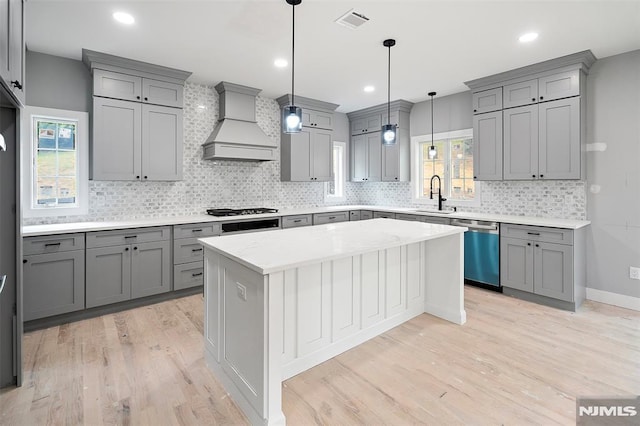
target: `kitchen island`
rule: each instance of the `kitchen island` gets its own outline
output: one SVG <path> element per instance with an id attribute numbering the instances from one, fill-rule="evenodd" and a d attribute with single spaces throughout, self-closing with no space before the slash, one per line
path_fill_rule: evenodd
<path id="1" fill-rule="evenodd" d="M 428 313 L 458 324 L 466 322 L 463 292 L 463 233 L 467 228 L 387 219 L 368 220 L 200 239 L 205 249 L 205 356 L 207 364 L 252 424 L 285 424 L 281 406 L 282 381 L 323 362 L 422 313 Z"/>

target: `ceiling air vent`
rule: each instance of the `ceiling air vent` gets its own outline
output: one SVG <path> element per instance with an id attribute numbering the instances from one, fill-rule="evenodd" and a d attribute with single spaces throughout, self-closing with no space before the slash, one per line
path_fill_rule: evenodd
<path id="1" fill-rule="evenodd" d="M 342 25 L 351 29 L 355 29 L 359 27 L 370 19 L 360 13 L 356 12 L 352 9 L 340 17 L 335 21 L 338 24 Z"/>

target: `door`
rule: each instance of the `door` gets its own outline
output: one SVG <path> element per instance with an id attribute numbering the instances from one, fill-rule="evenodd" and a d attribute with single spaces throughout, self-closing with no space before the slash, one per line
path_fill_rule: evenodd
<path id="1" fill-rule="evenodd" d="M 332 162 L 333 155 L 332 154 L 332 133 L 329 131 L 318 129 L 312 130 L 312 157 L 311 161 L 313 166 L 313 176 L 315 181 L 331 181 L 333 173 Z"/>
<path id="2" fill-rule="evenodd" d="M 538 166 L 538 105 L 532 105 L 509 109 L 503 111 L 504 127 L 504 180 L 531 180 L 539 177 Z"/>
<path id="3" fill-rule="evenodd" d="M 534 278 L 534 292 L 537 294 L 570 302 L 574 301 L 573 294 L 573 246 L 550 243 L 535 242 L 534 261 L 535 265 Z"/>
<path id="4" fill-rule="evenodd" d="M 549 179 L 581 179 L 580 112 L 580 97 L 564 99 L 539 104 L 539 172 L 540 178 Z"/>
<path id="5" fill-rule="evenodd" d="M 539 97 L 540 101 L 547 101 L 576 96 L 580 94 L 579 70 L 573 70 L 559 73 L 544 77 L 538 79 L 539 87 Z"/>
<path id="6" fill-rule="evenodd" d="M 93 95 L 96 96 L 139 102 L 141 101 L 142 81 L 141 77 L 98 69 L 93 69 Z"/>
<path id="7" fill-rule="evenodd" d="M 502 109 L 502 87 L 498 87 L 493 89 L 472 93 L 472 101 L 473 113 L 476 114 L 498 111 Z"/>
<path id="8" fill-rule="evenodd" d="M 516 289 L 528 292 L 533 292 L 534 288 L 534 264 L 533 247 L 531 241 L 517 239 L 505 237 L 500 237 L 500 281 L 502 286 Z"/>
<path id="9" fill-rule="evenodd" d="M 475 115 L 473 117 L 473 131 L 474 137 L 473 152 L 474 180 L 502 180 L 503 176 L 503 131 L 502 110 L 497 112 Z"/>
<path id="10" fill-rule="evenodd" d="M 364 135 L 360 135 L 356 136 L 353 136 L 351 141 L 352 147 L 351 156 L 352 154 L 352 181 L 365 181 L 368 176 L 367 170 L 368 168 L 368 150 L 366 136 Z"/>
<path id="11" fill-rule="evenodd" d="M 24 321 L 27 321 L 84 309 L 85 303 L 85 267 L 84 250 L 72 251 L 25 256 L 23 263 Z"/>
<path id="12" fill-rule="evenodd" d="M 97 97 L 93 97 L 93 128 L 91 174 L 93 180 L 141 180 L 141 117 L 142 105 L 138 103 Z"/>
<path id="13" fill-rule="evenodd" d="M 0 76 L 8 85 L 11 78 L 10 66 L 11 62 L 10 53 L 11 52 L 10 45 L 11 31 L 10 18 L 11 14 L 10 13 L 12 0 L 0 0 Z"/>
<path id="14" fill-rule="evenodd" d="M 526 81 L 512 84 L 503 87 L 503 108 L 509 108 L 532 104 L 538 102 L 538 80 L 536 79 Z"/>
<path id="15" fill-rule="evenodd" d="M 399 180 L 399 141 L 395 145 L 385 145 L 381 147 L 382 155 L 382 175 L 381 180 L 394 182 Z"/>
<path id="16" fill-rule="evenodd" d="M 382 152 L 381 131 L 377 131 L 366 135 L 368 155 L 367 168 L 368 172 L 367 181 L 381 181 L 382 173 Z"/>
<path id="17" fill-rule="evenodd" d="M 23 104 L 25 103 L 24 88 L 25 79 L 24 78 L 24 55 L 25 51 L 24 28 L 24 4 L 23 0 L 9 0 L 10 4 L 10 20 L 9 27 L 10 31 L 9 44 L 9 50 L 10 80 L 6 81 L 11 84 L 11 89 L 15 95 Z"/>
<path id="18" fill-rule="evenodd" d="M 312 134 L 313 130 L 309 128 L 303 128 L 301 132 L 287 135 L 290 139 L 290 159 L 289 163 L 291 168 L 291 172 L 290 181 L 311 181 L 313 177 L 312 172 L 311 156 L 312 148 Z"/>
<path id="19" fill-rule="evenodd" d="M 171 281 L 170 275 L 171 271 L 170 241 L 160 241 L 156 242 L 133 244 L 132 249 L 131 278 L 131 298 L 138 298 L 166 292 L 170 291 Z"/>
<path id="20" fill-rule="evenodd" d="M 86 307 L 88 308 L 129 300 L 131 296 L 131 245 L 123 245 L 119 246 L 94 248 L 86 250 Z"/>
<path id="21" fill-rule="evenodd" d="M 167 181 L 176 181 L 182 179 L 183 141 L 183 111 L 180 109 L 162 106 L 144 104 L 142 110 L 142 180 Z"/>
<path id="22" fill-rule="evenodd" d="M 183 85 L 167 82 L 144 78 L 142 81 L 142 101 L 147 103 L 172 107 L 181 108 L 183 107 Z"/>

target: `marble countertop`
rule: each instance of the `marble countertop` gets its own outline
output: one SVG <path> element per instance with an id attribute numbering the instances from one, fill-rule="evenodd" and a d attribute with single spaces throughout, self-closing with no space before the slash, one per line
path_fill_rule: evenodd
<path id="1" fill-rule="evenodd" d="M 343 205 L 339 206 L 331 206 L 281 210 L 277 213 L 223 217 L 216 217 L 204 214 L 199 215 L 167 217 L 117 221 L 93 222 L 80 222 L 24 226 L 22 230 L 24 236 L 52 235 L 76 232 L 83 232 L 144 227 L 174 225 L 195 223 L 231 221 L 297 215 L 356 210 L 368 210 L 386 212 L 411 214 L 462 219 L 471 219 L 496 222 L 570 229 L 578 229 L 589 225 L 591 221 L 520 216 L 465 212 L 443 213 L 435 211 L 419 211 L 422 209 L 363 205 Z"/>
<path id="2" fill-rule="evenodd" d="M 462 233 L 468 228 L 382 218 L 363 221 L 345 222 L 306 227 L 204 238 L 199 240 L 203 245 L 236 261 L 261 274 L 267 274 L 306 265 L 403 245 Z"/>

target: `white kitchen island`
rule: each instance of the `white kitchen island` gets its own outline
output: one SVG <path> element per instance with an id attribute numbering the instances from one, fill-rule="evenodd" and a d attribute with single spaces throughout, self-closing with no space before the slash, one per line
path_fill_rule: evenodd
<path id="1" fill-rule="evenodd" d="M 207 364 L 252 424 L 285 424 L 281 401 L 283 381 L 423 313 L 427 313 L 461 325 L 466 321 L 463 292 L 463 234 L 466 228 L 389 219 L 368 220 L 200 239 L 205 248 L 205 356 Z"/>

